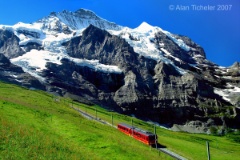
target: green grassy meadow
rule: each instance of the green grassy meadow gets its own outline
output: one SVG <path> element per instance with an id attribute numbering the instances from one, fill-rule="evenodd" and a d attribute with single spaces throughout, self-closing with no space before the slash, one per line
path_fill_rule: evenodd
<path id="1" fill-rule="evenodd" d="M 120 132 L 113 127 L 104 125 L 97 122 L 85 119 L 76 111 L 69 107 L 69 103 L 66 99 L 54 97 L 42 91 L 33 91 L 13 85 L 0 82 L 0 160 L 43 159 L 97 159 L 143 159 L 173 159 L 167 155 L 158 152 L 143 144 Z M 77 104 L 80 106 L 83 104 Z"/>
<path id="2" fill-rule="evenodd" d="M 206 141 L 208 141 L 210 145 L 211 160 L 240 160 L 240 132 L 236 133 L 235 134 L 231 133 L 225 136 L 218 136 L 202 134 L 192 134 L 184 132 L 175 132 L 158 127 L 157 128 L 158 140 L 161 145 L 166 146 L 169 150 L 173 151 L 182 156 L 188 159 L 197 160 L 206 160 L 207 158 Z M 80 108 L 83 111 L 95 117 L 96 117 L 96 109 L 97 111 L 97 118 L 99 118 L 113 124 L 113 125 L 117 125 L 120 121 L 131 125 L 133 119 L 134 126 L 145 129 L 149 131 L 154 132 L 154 126 L 141 120 L 124 115 L 109 111 L 98 106 L 94 106 L 78 105 L 77 103 L 73 103 L 73 106 Z M 113 121 L 111 120 L 113 116 Z"/>
<path id="3" fill-rule="evenodd" d="M 110 123 L 112 122 L 112 116 L 114 125 L 120 122 L 124 122 L 130 124 L 132 119 L 135 126 L 152 131 L 154 126 L 135 118 L 109 111 L 98 106 L 90 106 L 71 101 L 67 99 L 53 96 L 42 91 L 34 91 L 19 87 L 15 85 L 0 82 L 0 159 L 6 160 L 13 159 L 92 159 L 140 159 L 144 160 L 149 159 L 160 159 L 167 160 L 172 158 L 161 152 L 160 153 L 146 145 L 120 132 L 114 128 L 94 121 L 85 119 L 76 111 L 69 106 L 72 105 L 79 108 L 92 116 L 96 116 L 97 109 L 97 117 Z M 157 132 L 160 144 L 165 146 L 170 150 L 175 152 L 189 159 L 196 160 L 207 160 L 206 145 L 207 140 L 210 144 L 211 160 L 235 160 L 240 159 L 240 134 L 230 134 L 222 137 L 202 134 L 192 134 L 180 132 L 174 132 L 157 127 Z"/>

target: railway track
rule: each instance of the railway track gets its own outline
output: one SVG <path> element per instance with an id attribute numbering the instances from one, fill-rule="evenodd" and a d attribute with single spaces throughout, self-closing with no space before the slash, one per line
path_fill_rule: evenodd
<path id="1" fill-rule="evenodd" d="M 98 122 L 103 124 L 108 125 L 117 129 L 117 126 L 115 126 L 110 123 L 99 118 L 97 118 L 93 116 L 86 113 L 78 108 L 75 107 L 71 105 L 70 107 L 77 111 L 84 117 L 88 119 L 98 121 Z M 159 146 L 155 147 L 157 146 L 153 146 L 151 147 L 155 148 L 160 151 L 176 159 L 177 160 L 187 160 L 187 159 L 181 156 L 176 153 L 171 151 L 166 148 L 158 147 Z"/>
<path id="2" fill-rule="evenodd" d="M 172 157 L 178 160 L 187 160 L 187 159 L 171 151 L 166 148 L 157 148 L 158 150 L 166 154 L 167 154 Z"/>

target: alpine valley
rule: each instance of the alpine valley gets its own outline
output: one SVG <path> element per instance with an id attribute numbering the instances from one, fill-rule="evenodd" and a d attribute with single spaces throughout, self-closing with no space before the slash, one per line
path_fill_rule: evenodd
<path id="1" fill-rule="evenodd" d="M 16 84 L 30 88 L 43 90 L 61 96 L 69 97 L 77 101 L 92 104 L 97 104 L 101 106 L 124 114 L 133 115 L 147 121 L 155 122 L 174 130 L 195 133 L 210 133 L 214 127 L 220 135 L 230 128 L 235 129 L 240 129 L 240 65 L 238 61 L 229 67 L 222 67 L 207 60 L 204 49 L 189 38 L 181 35 L 173 34 L 158 27 L 152 26 L 144 22 L 138 27 L 134 29 L 118 25 L 101 18 L 92 11 L 81 9 L 74 12 L 64 10 L 58 13 L 54 12 L 47 16 L 31 24 L 19 23 L 12 26 L 0 25 L 0 80 Z"/>

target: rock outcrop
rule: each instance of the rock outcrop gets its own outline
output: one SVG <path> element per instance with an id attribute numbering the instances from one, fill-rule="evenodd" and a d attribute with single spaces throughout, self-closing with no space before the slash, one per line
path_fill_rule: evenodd
<path id="1" fill-rule="evenodd" d="M 0 53 L 3 53 L 6 57 L 11 58 L 17 57 L 23 55 L 25 52 L 20 48 L 19 43 L 20 40 L 19 39 L 14 33 L 8 30 L 1 30 L 0 28 Z"/>

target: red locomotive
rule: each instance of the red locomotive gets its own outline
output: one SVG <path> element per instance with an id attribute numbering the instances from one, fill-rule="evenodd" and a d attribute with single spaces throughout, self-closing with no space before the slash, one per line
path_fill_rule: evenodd
<path id="1" fill-rule="evenodd" d="M 119 123 L 121 124 L 117 124 L 119 125 L 117 126 L 120 131 L 130 136 L 131 136 L 136 139 L 148 145 L 152 145 L 157 143 L 157 135 L 147 131 L 142 130 L 133 126 L 127 125 L 128 124 Z"/>

